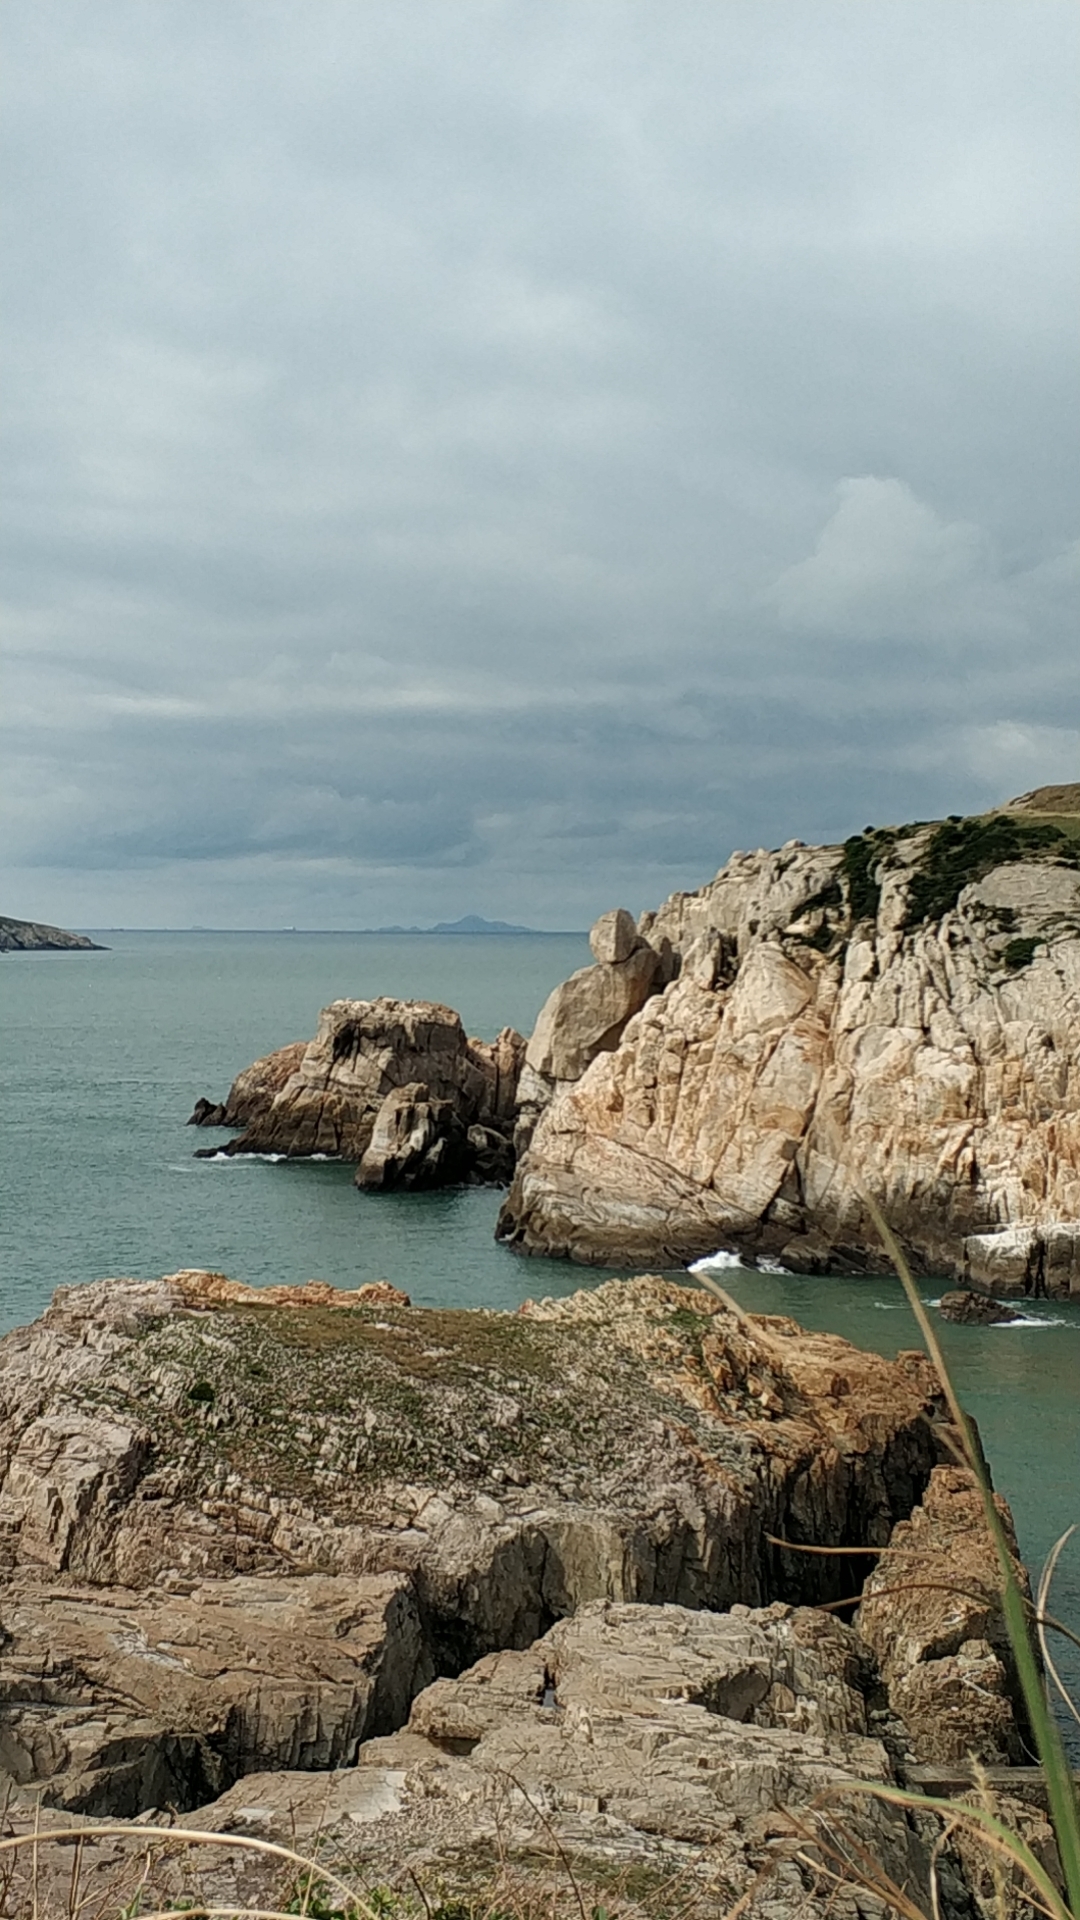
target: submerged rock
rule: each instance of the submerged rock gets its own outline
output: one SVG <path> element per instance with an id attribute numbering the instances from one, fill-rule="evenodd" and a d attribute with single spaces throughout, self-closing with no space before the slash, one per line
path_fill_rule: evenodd
<path id="1" fill-rule="evenodd" d="M 1014 1322 L 1021 1317 L 1015 1310 L 985 1294 L 966 1290 L 948 1291 L 939 1298 L 938 1309 L 943 1318 L 957 1324 L 993 1325 Z"/>

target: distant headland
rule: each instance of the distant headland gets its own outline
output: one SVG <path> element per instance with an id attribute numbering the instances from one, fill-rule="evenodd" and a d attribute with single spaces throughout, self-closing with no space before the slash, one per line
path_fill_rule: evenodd
<path id="1" fill-rule="evenodd" d="M 106 951 L 103 947 L 84 936 L 48 924 L 36 923 L 0 916 L 0 952 L 29 951 Z"/>

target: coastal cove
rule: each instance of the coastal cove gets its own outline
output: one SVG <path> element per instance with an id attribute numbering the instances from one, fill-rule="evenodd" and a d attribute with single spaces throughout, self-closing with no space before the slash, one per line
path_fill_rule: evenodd
<path id="1" fill-rule="evenodd" d="M 8 954 L 0 966 L 4 1058 L 6 1063 L 2 1329 L 26 1323 L 42 1311 L 55 1287 L 119 1273 L 148 1278 L 184 1267 L 212 1267 L 253 1285 L 321 1278 L 343 1288 L 386 1277 L 420 1304 L 514 1308 L 523 1300 L 598 1284 L 613 1271 L 518 1258 L 492 1239 L 500 1194 L 483 1188 L 375 1196 L 355 1191 L 351 1168 L 330 1162 L 196 1161 L 193 1150 L 208 1140 L 184 1125 L 198 1095 L 223 1096 L 234 1073 L 259 1053 L 311 1033 L 319 1008 L 335 996 L 389 994 L 440 999 L 459 1010 L 469 1032 L 491 1037 L 505 1023 L 528 1032 L 549 989 L 589 959 L 585 936 L 419 936 L 101 932 L 108 953 Z M 1080 1349 L 1080 1303 L 1038 1300 L 1026 1304 L 1022 1323 L 1000 1328 L 942 1327 L 943 1340 L 965 1402 L 979 1421 L 997 1483 L 1013 1503 L 1022 1550 L 1032 1566 L 1079 1513 L 1080 1407 L 1075 1385 Z M 717 1275 L 747 1310 L 789 1313 L 811 1330 L 831 1331 L 889 1356 L 916 1343 L 897 1285 L 884 1279 L 809 1278 L 727 1269 Z M 1057 1612 L 1071 1622 L 1080 1617 L 1080 1548 L 1065 1552 L 1056 1589 Z"/>

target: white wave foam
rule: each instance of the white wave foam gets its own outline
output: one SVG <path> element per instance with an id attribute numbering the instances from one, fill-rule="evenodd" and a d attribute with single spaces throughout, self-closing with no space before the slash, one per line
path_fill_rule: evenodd
<path id="1" fill-rule="evenodd" d="M 789 1276 L 789 1270 L 785 1268 L 781 1262 L 769 1256 L 763 1256 L 757 1260 L 757 1270 L 764 1273 L 783 1276 Z"/>
<path id="2" fill-rule="evenodd" d="M 743 1261 L 738 1254 L 724 1250 L 719 1251 L 701 1258 L 690 1265 L 688 1271 L 692 1273 L 713 1271 L 736 1270 L 745 1270 Z"/>
<path id="3" fill-rule="evenodd" d="M 206 1164 L 238 1166 L 254 1162 L 276 1163 L 284 1160 L 289 1156 L 279 1153 L 258 1153 L 230 1154 L 223 1152 L 218 1152 L 207 1157 Z"/>

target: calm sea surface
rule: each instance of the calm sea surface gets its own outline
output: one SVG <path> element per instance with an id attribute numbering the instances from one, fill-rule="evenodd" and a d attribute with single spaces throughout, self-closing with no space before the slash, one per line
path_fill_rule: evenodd
<path id="1" fill-rule="evenodd" d="M 4 1076 L 0 1296 L 0 1332 L 38 1315 L 56 1285 L 120 1274 L 151 1276 L 185 1267 L 210 1267 L 256 1285 L 318 1277 L 345 1288 L 385 1276 L 424 1304 L 512 1308 L 529 1295 L 566 1293 L 605 1276 L 562 1263 L 523 1261 L 495 1245 L 492 1235 L 500 1195 L 484 1188 L 426 1195 L 372 1196 L 353 1188 L 350 1168 L 332 1163 L 194 1160 L 194 1149 L 218 1137 L 184 1126 L 197 1096 L 223 1097 L 234 1074 L 258 1055 L 313 1032 L 319 1008 L 333 998 L 389 995 L 439 999 L 459 1010 L 469 1031 L 488 1038 L 508 1023 L 527 1033 L 549 989 L 590 958 L 584 936 L 425 936 L 189 933 L 101 933 L 111 950 L 100 954 L 16 954 L 0 956 L 0 1042 Z M 1025 1554 L 1033 1566 L 1080 1512 L 1080 1305 L 1036 1301 L 1026 1325 L 987 1329 L 942 1327 L 962 1397 L 980 1424 L 998 1485 L 1012 1501 Z M 781 1312 L 889 1355 L 918 1342 L 898 1285 L 888 1280 L 810 1279 L 733 1271 L 718 1276 L 748 1309 Z M 1075 1628 L 1080 1620 L 1080 1544 L 1065 1550 L 1055 1591 L 1056 1611 Z"/>

